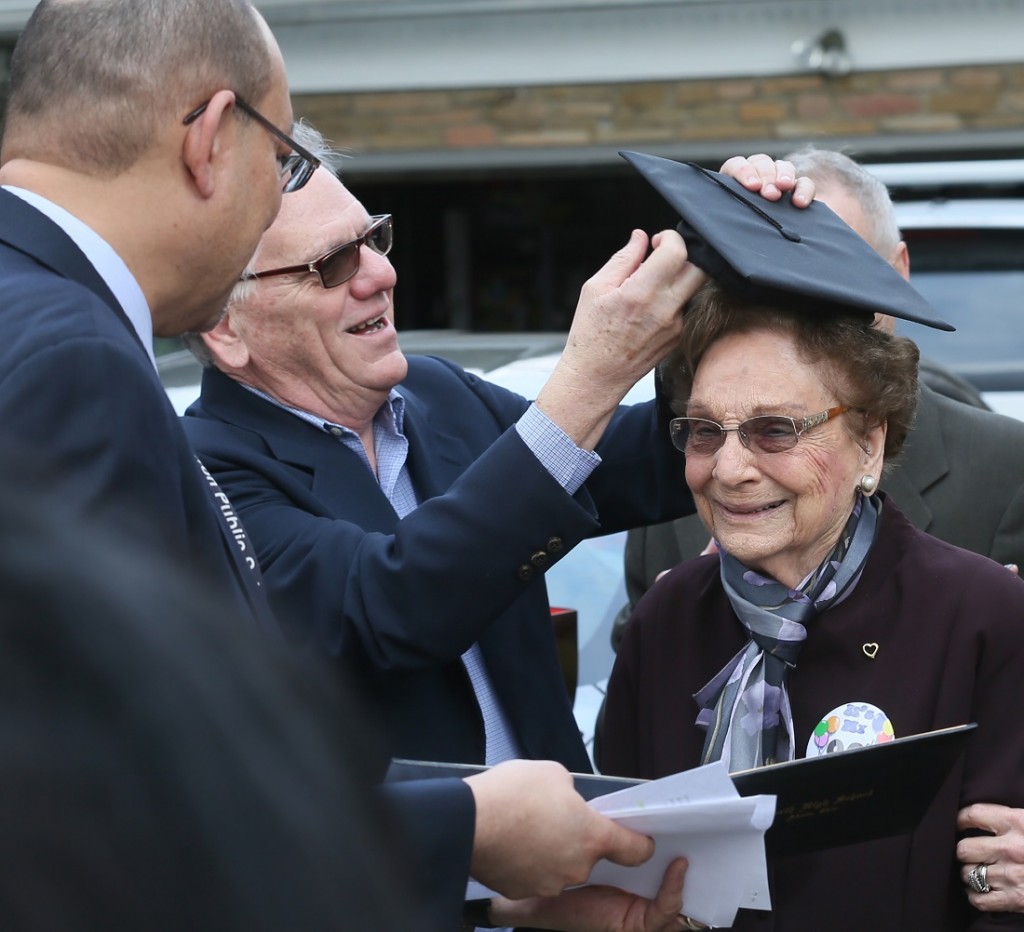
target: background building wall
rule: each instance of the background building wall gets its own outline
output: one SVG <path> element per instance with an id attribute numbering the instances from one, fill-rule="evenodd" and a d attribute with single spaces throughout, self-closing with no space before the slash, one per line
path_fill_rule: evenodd
<path id="1" fill-rule="evenodd" d="M 652 232 L 676 223 L 662 201 L 618 156 L 619 149 L 633 149 L 718 167 L 730 155 L 765 151 L 777 157 L 807 142 L 843 150 L 863 161 L 1019 157 L 1024 151 L 1024 62 L 857 72 L 835 77 L 818 73 L 617 83 L 411 90 L 295 95 L 295 109 L 352 156 L 342 170 L 347 182 L 372 212 L 392 211 L 396 217 L 395 264 L 400 274 L 397 301 L 400 326 L 494 331 L 567 329 L 581 284 L 623 243 L 634 225 Z"/>
<path id="2" fill-rule="evenodd" d="M 611 163 L 618 148 L 631 147 L 713 161 L 721 156 L 760 149 L 779 154 L 797 142 L 814 139 L 829 140 L 868 157 L 1020 154 L 1024 128 L 1024 62 L 991 65 L 860 72 L 839 77 L 811 74 L 641 82 L 296 95 L 296 113 L 311 120 L 338 144 L 359 157 L 351 168 L 357 173 L 400 170 L 403 164 L 418 171 L 478 167 Z"/>
<path id="3" fill-rule="evenodd" d="M 371 211 L 396 214 L 397 315 L 401 328 L 453 327 L 482 330 L 565 330 L 582 284 L 637 226 L 652 232 L 675 223 L 661 199 L 619 159 L 619 149 L 634 149 L 717 167 L 727 156 L 764 151 L 776 156 L 806 142 L 843 149 L 863 161 L 1020 157 L 1024 152 L 1024 0 L 255 0 L 282 46 L 296 110 L 353 157 L 344 166 L 345 180 Z M 0 0 L 0 92 L 10 46 L 36 3 L 31 0 Z"/>

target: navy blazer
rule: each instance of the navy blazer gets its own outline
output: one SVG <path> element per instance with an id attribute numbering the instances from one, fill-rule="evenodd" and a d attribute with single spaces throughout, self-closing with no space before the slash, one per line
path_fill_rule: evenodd
<path id="1" fill-rule="evenodd" d="M 410 357 L 409 374 L 400 389 L 406 400 L 405 432 L 409 439 L 409 469 L 422 504 L 401 522 L 365 463 L 330 434 L 265 401 L 215 369 L 204 373 L 201 397 L 183 419 L 194 446 L 235 503 L 254 542 L 273 605 L 290 638 L 327 652 L 356 673 L 390 734 L 394 756 L 477 763 L 484 761 L 484 732 L 479 708 L 460 657 L 476 641 L 525 758 L 556 759 L 577 772 L 590 769 L 558 665 L 543 572 L 581 539 L 692 511 L 680 454 L 674 448 L 654 403 L 619 409 L 597 450 L 604 460 L 576 496 L 568 496 L 524 444 L 514 426 L 529 402 L 435 357 Z"/>
<path id="2" fill-rule="evenodd" d="M 238 545 L 214 510 L 214 498 L 144 347 L 116 299 L 83 253 L 57 225 L 20 198 L 0 188 L 0 281 L 3 287 L 3 312 L 0 316 L 0 438 L 26 452 L 49 477 L 51 491 L 67 510 L 108 522 L 135 539 L 149 541 L 161 555 L 173 559 L 234 595 L 238 608 L 270 625 L 269 610 Z"/>
<path id="3" fill-rule="evenodd" d="M 4 295 L 0 326 L 0 439 L 29 453 L 41 467 L 51 471 L 49 486 L 64 508 L 111 523 L 134 539 L 148 541 L 162 557 L 177 560 L 234 597 L 237 608 L 276 633 L 263 592 L 255 588 L 239 538 L 214 510 L 219 507 L 150 360 L 124 312 L 92 265 L 60 228 L 20 198 L 0 189 L 0 276 Z M 467 785 L 458 779 L 385 786 L 383 796 L 403 820 L 410 861 L 427 897 L 423 913 L 424 927 L 439 932 L 458 927 L 473 840 L 475 802 Z"/>

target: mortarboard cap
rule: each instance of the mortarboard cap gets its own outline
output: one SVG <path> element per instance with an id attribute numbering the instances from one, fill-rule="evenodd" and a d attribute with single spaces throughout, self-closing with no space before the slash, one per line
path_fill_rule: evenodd
<path id="1" fill-rule="evenodd" d="M 734 179 L 698 166 L 636 152 L 620 152 L 683 218 L 677 228 L 685 240 L 691 261 L 728 290 L 752 302 L 822 312 L 886 314 L 950 332 L 956 328 L 936 318 L 929 303 L 859 235 L 823 203 L 815 202 L 804 208 L 793 207 L 789 193 L 773 202 L 747 190 Z"/>

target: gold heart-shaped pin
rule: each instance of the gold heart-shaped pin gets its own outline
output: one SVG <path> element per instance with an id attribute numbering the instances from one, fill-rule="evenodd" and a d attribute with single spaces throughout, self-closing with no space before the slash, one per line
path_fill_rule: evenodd
<path id="1" fill-rule="evenodd" d="M 870 642 L 862 645 L 862 649 L 864 653 L 868 658 L 873 660 L 876 657 L 879 647 L 878 643 L 874 642 Z"/>

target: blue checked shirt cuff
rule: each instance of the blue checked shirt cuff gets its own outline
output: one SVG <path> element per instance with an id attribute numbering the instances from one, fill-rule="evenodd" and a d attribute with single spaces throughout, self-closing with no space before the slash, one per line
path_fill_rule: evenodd
<path id="1" fill-rule="evenodd" d="M 535 404 L 531 404 L 516 424 L 516 429 L 523 441 L 540 462 L 569 495 L 574 495 L 601 462 L 599 454 L 581 449 L 549 418 Z"/>

